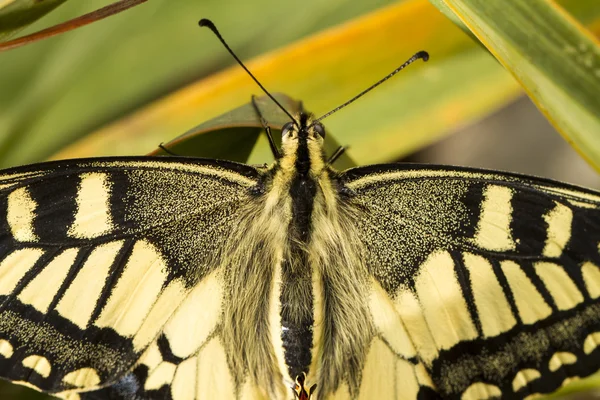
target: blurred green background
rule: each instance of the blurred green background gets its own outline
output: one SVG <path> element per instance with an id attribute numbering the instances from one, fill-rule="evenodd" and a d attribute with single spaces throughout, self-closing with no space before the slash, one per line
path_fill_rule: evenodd
<path id="1" fill-rule="evenodd" d="M 147 153 L 198 124 L 245 103 L 260 90 L 240 70 L 211 33 L 196 26 L 200 18 L 211 18 L 237 54 L 248 64 L 267 88 L 302 100 L 306 108 L 320 116 L 388 73 L 418 50 L 429 50 L 431 62 L 417 63 L 361 100 L 324 121 L 339 143 L 350 146 L 348 153 L 358 164 L 403 160 L 492 168 L 548 177 L 600 189 L 599 176 L 560 136 L 521 90 L 512 76 L 485 50 L 425 0 L 388 1 L 304 0 L 301 4 L 268 0 L 219 2 L 150 0 L 140 6 L 71 33 L 0 54 L 0 168 L 40 161 L 59 153 L 58 157 Z M 69 1 L 17 34 L 31 33 L 109 4 L 105 1 L 91 0 L 85 2 Z M 560 4 L 596 35 L 600 32 L 600 2 L 596 0 L 560 0 Z M 27 389 L 3 384 L 0 388 L 0 399 L 38 399 L 44 397 Z M 268 151 L 263 139 L 249 161 L 268 162 Z M 594 396 L 593 392 L 574 396 Z"/>

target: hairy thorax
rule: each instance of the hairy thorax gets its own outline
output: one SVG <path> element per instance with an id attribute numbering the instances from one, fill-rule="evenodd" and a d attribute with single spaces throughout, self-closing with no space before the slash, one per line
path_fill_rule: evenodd
<path id="1" fill-rule="evenodd" d="M 350 389 L 360 383 L 360 372 L 371 334 L 367 306 L 359 307 L 367 296 L 367 274 L 361 254 L 362 245 L 352 223 L 356 210 L 339 196 L 333 172 L 323 163 L 320 169 L 313 168 L 306 174 L 300 174 L 297 170 L 280 165 L 267 172 L 257 196 L 261 201 L 249 202 L 245 207 L 241 221 L 234 229 L 220 259 L 225 285 L 225 304 L 222 327 L 222 337 L 239 391 L 249 382 L 271 398 L 291 398 L 291 388 L 297 376 L 307 374 L 307 385 L 318 384 L 317 398 L 334 391 L 346 380 Z"/>

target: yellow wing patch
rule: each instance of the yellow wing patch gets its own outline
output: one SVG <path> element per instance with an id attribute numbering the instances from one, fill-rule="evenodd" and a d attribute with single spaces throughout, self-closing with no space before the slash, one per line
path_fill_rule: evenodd
<path id="1" fill-rule="evenodd" d="M 571 236 L 571 229 L 573 218 L 573 213 L 570 208 L 555 201 L 556 207 L 545 216 L 544 219 L 548 225 L 547 232 L 547 237 L 543 253 L 544 256 L 549 257 L 560 257 L 564 248 L 568 242 Z"/>
<path id="2" fill-rule="evenodd" d="M 501 261 L 501 268 L 507 280 L 514 298 L 522 322 L 526 324 L 532 324 L 540 320 L 547 318 L 552 312 L 551 307 L 546 303 L 541 295 L 518 264 L 513 261 Z"/>
<path id="3" fill-rule="evenodd" d="M 438 349 L 448 349 L 462 341 L 473 339 L 477 337 L 477 332 L 471 320 L 467 305 L 454 272 L 454 262 L 448 252 L 437 252 L 430 255 L 421 267 L 415 283 L 416 292 L 426 320 Z"/>
<path id="4" fill-rule="evenodd" d="M 548 262 L 538 262 L 534 264 L 536 272 L 542 280 L 552 296 L 559 310 L 566 310 L 574 307 L 583 301 L 583 295 L 577 288 L 574 282 L 569 277 L 564 268 L 557 264 Z"/>
<path id="5" fill-rule="evenodd" d="M 8 195 L 7 221 L 15 240 L 22 242 L 33 242 L 39 239 L 34 231 L 35 212 L 37 205 L 35 201 L 31 197 L 30 193 L 26 187 L 21 187 L 13 191 Z"/>
<path id="6" fill-rule="evenodd" d="M 394 305 L 378 283 L 372 280 L 371 286 L 372 288 L 369 300 L 369 306 L 375 327 L 379 330 L 381 335 L 396 353 L 403 357 L 408 358 L 414 357 L 417 354 L 401 319 L 394 307 Z"/>
<path id="7" fill-rule="evenodd" d="M 8 341 L 4 339 L 0 339 L 0 356 L 1 356 L 8 359 L 12 357 L 13 353 L 14 350 L 12 345 Z"/>
<path id="8" fill-rule="evenodd" d="M 100 327 L 109 327 L 126 337 L 131 337 L 139 330 L 145 318 L 159 295 L 166 278 L 166 266 L 162 258 L 153 245 L 145 241 L 138 241 L 134 245 L 132 253 L 122 274 L 112 292 L 107 302 L 95 324 Z"/>
<path id="9" fill-rule="evenodd" d="M 484 257 L 468 253 L 464 253 L 464 259 L 465 265 L 469 272 L 471 285 L 476 306 L 481 323 L 484 336 L 487 337 L 497 336 L 501 333 L 509 330 L 515 326 L 516 322 L 504 293 L 490 263 Z"/>
<path id="10" fill-rule="evenodd" d="M 584 262 L 581 268 L 582 276 L 586 286 L 587 291 L 591 298 L 596 298 L 600 297 L 600 268 L 596 265 L 590 262 Z"/>
<path id="11" fill-rule="evenodd" d="M 515 243 L 511 234 L 510 224 L 512 217 L 512 211 L 511 200 L 513 195 L 513 191 L 507 187 L 492 185 L 488 185 L 483 193 L 485 198 L 481 206 L 481 214 L 476 234 L 474 239 L 476 244 L 483 249 L 498 251 L 505 251 L 514 249 Z"/>
<path id="12" fill-rule="evenodd" d="M 556 352 L 551 358 L 549 362 L 549 371 L 556 371 L 564 365 L 574 364 L 577 360 L 577 357 L 573 353 L 567 352 Z"/>
<path id="13" fill-rule="evenodd" d="M 36 372 L 43 377 L 46 378 L 50 375 L 52 368 L 49 361 L 45 357 L 37 355 L 32 355 L 23 359 L 22 364 L 23 366 L 31 369 Z"/>
<path id="14" fill-rule="evenodd" d="M 171 349 L 175 355 L 182 358 L 186 358 L 197 352 L 200 347 L 206 340 L 215 328 L 219 319 L 221 314 L 222 290 L 222 285 L 214 271 L 202 280 L 187 296 L 171 319 L 170 319 L 163 330 L 171 345 Z"/>
<path id="15" fill-rule="evenodd" d="M 18 283 L 28 270 L 32 268 L 33 266 L 44 253 L 42 249 L 27 248 L 16 250 L 3 259 L 0 265 L 0 295 L 8 295 L 12 293 Z"/>
<path id="16" fill-rule="evenodd" d="M 534 369 L 523 369 L 517 373 L 512 383 L 512 387 L 514 392 L 516 392 L 525 387 L 530 383 L 540 378 L 542 374 L 538 370 Z"/>
<path id="17" fill-rule="evenodd" d="M 56 310 L 64 317 L 68 319 L 82 329 L 86 328 L 90 322 L 91 317 L 110 271 L 110 268 L 123 245 L 123 241 L 116 241 L 104 244 L 97 247 L 93 250 L 57 305 Z"/>
<path id="18" fill-rule="evenodd" d="M 99 377 L 96 371 L 92 368 L 83 368 L 78 370 L 70 372 L 63 377 L 63 382 L 78 388 L 91 388 L 97 386 L 101 382 Z"/>
<path id="19" fill-rule="evenodd" d="M 60 287 L 62 283 L 66 278 L 69 271 L 79 251 L 78 249 L 67 249 L 53 259 L 23 290 L 17 297 L 22 303 L 30 305 L 42 313 L 47 313 L 49 307 L 53 300 L 56 293 L 56 289 Z"/>
<path id="20" fill-rule="evenodd" d="M 94 172 L 90 173 L 85 173 L 80 176 L 81 181 L 77 191 L 75 219 L 69 230 L 68 234 L 72 237 L 83 239 L 88 239 L 95 238 L 110 232 L 113 228 L 113 223 L 110 208 L 110 198 L 111 190 L 109 177 L 107 173 Z"/>
<path id="21" fill-rule="evenodd" d="M 497 386 L 480 382 L 476 382 L 469 386 L 467 390 L 463 394 L 461 397 L 461 400 L 484 400 L 489 399 L 500 398 L 502 394 L 500 389 Z"/>

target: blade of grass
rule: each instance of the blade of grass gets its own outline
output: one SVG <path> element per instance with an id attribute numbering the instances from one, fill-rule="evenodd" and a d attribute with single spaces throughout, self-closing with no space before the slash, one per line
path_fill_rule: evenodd
<path id="1" fill-rule="evenodd" d="M 13 0 L 0 3 L 0 42 L 12 36 L 22 29 L 50 12 L 67 0 Z"/>
<path id="2" fill-rule="evenodd" d="M 595 38 L 555 3 L 548 0 L 532 0 L 525 2 L 517 0 L 506 0 L 501 3 L 482 0 L 431 0 L 437 5 L 440 1 L 460 19 L 519 82 L 538 107 L 571 145 L 596 168 L 600 170 L 600 99 L 600 48 Z"/>
<path id="3" fill-rule="evenodd" d="M 16 48 L 64 33 L 85 26 L 121 12 L 138 5 L 148 0 L 122 0 L 97 10 L 79 17 L 23 37 L 0 43 L 0 52 Z"/>

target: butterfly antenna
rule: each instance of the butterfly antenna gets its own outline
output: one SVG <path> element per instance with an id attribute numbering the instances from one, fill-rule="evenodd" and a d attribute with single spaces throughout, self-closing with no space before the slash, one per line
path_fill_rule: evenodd
<path id="1" fill-rule="evenodd" d="M 202 19 L 198 22 L 200 27 L 207 27 L 214 33 L 224 46 L 237 62 L 247 73 L 256 83 L 262 90 L 283 112 L 288 115 L 293 123 L 297 126 L 297 122 L 293 116 L 275 99 L 257 79 L 248 69 L 240 59 L 236 55 L 229 46 L 223 38 L 217 29 L 213 22 L 207 19 Z"/>
<path id="2" fill-rule="evenodd" d="M 412 56 L 412 57 L 389 74 L 371 86 L 361 92 L 352 98 L 341 105 L 332 110 L 318 118 L 313 120 L 313 124 L 327 117 L 345 107 L 364 95 L 384 82 L 392 77 L 406 67 L 419 59 L 423 59 L 423 61 L 428 61 L 430 55 L 425 51 L 420 51 Z"/>

